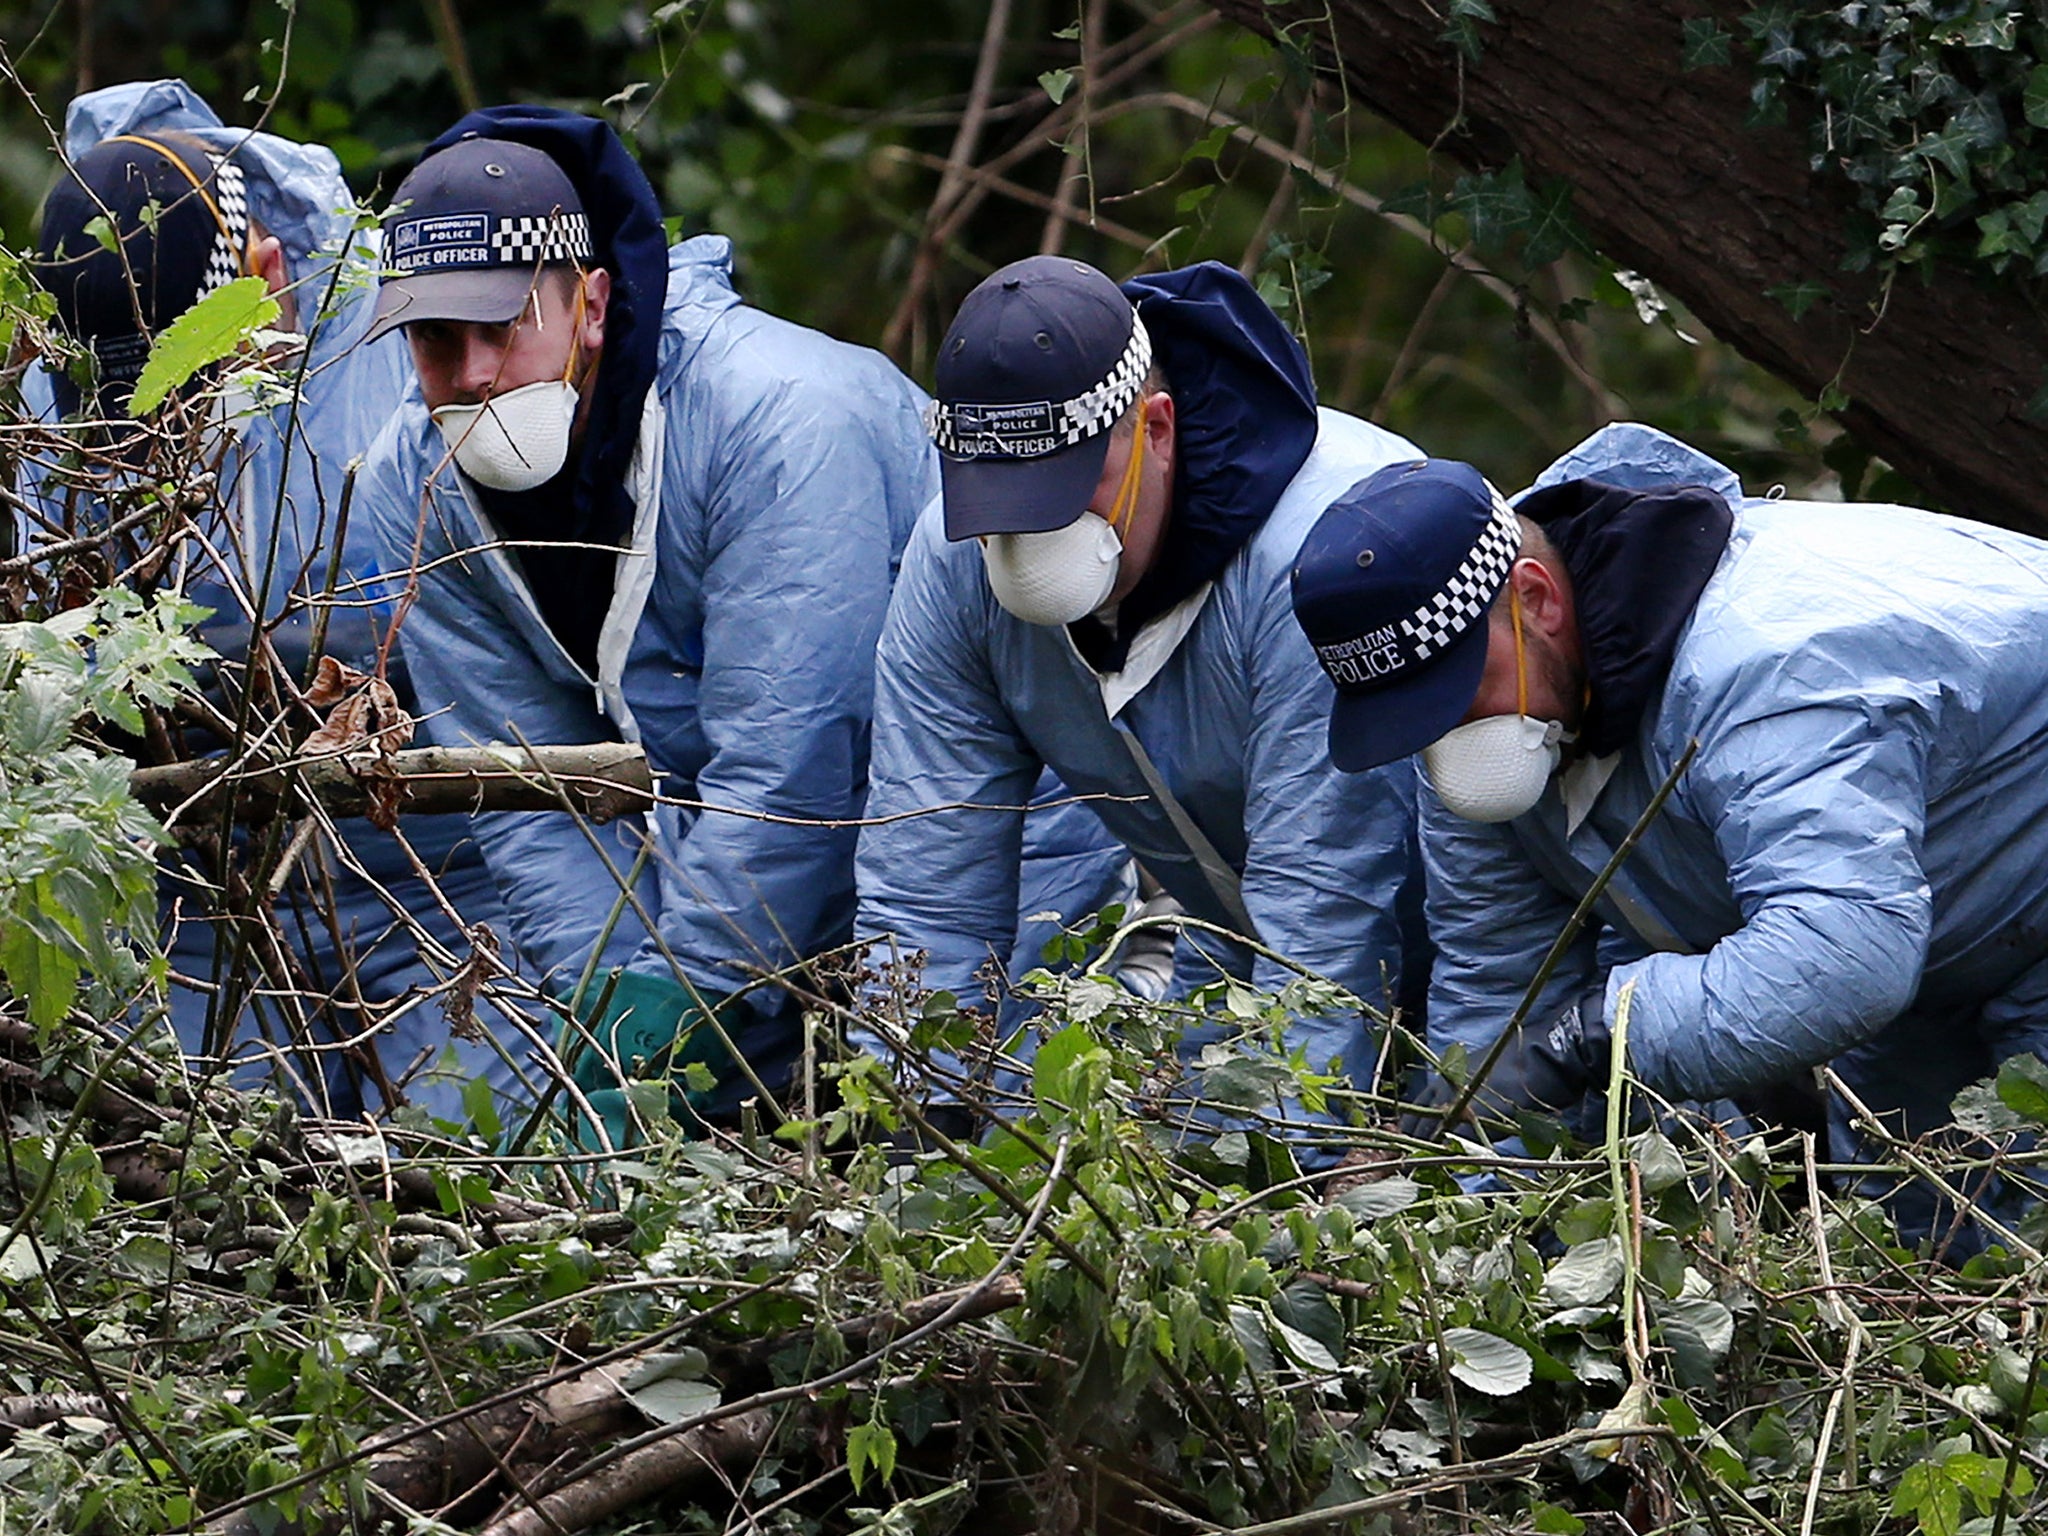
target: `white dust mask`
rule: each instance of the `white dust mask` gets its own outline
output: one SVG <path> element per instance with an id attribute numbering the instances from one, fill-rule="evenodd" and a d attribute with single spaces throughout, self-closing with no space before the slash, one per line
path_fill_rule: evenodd
<path id="1" fill-rule="evenodd" d="M 1141 393 L 1132 450 L 1108 519 L 1087 511 L 1066 526 L 1045 532 L 988 535 L 981 539 L 982 554 L 992 593 L 1003 608 L 1026 623 L 1049 626 L 1070 624 L 1095 612 L 1109 602 L 1120 576 L 1123 542 L 1119 530 L 1129 527 L 1136 508 L 1147 436 L 1144 406 L 1149 397 Z"/>
<path id="2" fill-rule="evenodd" d="M 1563 742 L 1576 738 L 1562 723 L 1528 716 L 1527 674 L 1518 590 L 1510 572 L 1509 593 L 1517 676 L 1518 713 L 1481 718 L 1453 729 L 1422 751 L 1424 770 L 1445 807 L 1464 819 L 1484 823 L 1503 822 L 1524 814 L 1537 804 L 1561 759 Z"/>
<path id="3" fill-rule="evenodd" d="M 1087 512 L 1065 527 L 1044 532 L 988 535 L 980 546 L 992 593 L 1003 608 L 1027 624 L 1064 625 L 1088 616 L 1107 602 L 1117 583 L 1123 544 L 1107 520 Z"/>
<path id="4" fill-rule="evenodd" d="M 482 404 L 448 404 L 431 413 L 461 470 L 483 486 L 507 492 L 532 490 L 557 474 L 566 461 L 578 400 L 577 389 L 565 380 L 549 379 L 497 394 Z"/>
<path id="5" fill-rule="evenodd" d="M 1541 797 L 1560 760 L 1565 731 L 1563 724 L 1522 715 L 1501 715 L 1476 720 L 1451 731 L 1423 750 L 1423 765 L 1430 782 L 1447 809 L 1467 820 L 1492 823 L 1509 820 L 1530 810 Z"/>

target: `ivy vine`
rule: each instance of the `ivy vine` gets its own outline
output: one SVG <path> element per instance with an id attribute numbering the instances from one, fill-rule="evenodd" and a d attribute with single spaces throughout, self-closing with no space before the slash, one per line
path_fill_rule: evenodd
<path id="1" fill-rule="evenodd" d="M 1796 104 L 1807 127 L 1814 175 L 1849 182 L 1859 214 L 1845 268 L 1895 272 L 1939 262 L 2013 278 L 2048 272 L 2048 16 L 2003 0 L 1856 0 L 1846 5 L 1774 0 L 1750 10 L 1733 33 L 1709 17 L 1686 21 L 1682 44 L 1689 69 L 1729 64 L 1739 43 L 1756 61 L 1750 114 L 1754 123 L 1784 123 Z M 1798 313 L 1818 295 L 1807 290 L 1778 296 Z"/>

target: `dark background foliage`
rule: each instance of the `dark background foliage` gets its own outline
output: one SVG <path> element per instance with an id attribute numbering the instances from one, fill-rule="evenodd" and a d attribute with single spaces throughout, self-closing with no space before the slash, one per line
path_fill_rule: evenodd
<path id="1" fill-rule="evenodd" d="M 304 0 L 292 7 L 210 0 L 35 0 L 0 24 L 15 79 L 0 104 L 0 228 L 19 249 L 56 167 L 47 130 L 79 87 L 182 74 L 230 121 L 329 143 L 362 196 L 386 196 L 422 144 L 473 103 L 526 98 L 604 113 L 621 128 L 645 164 L 678 233 L 714 229 L 734 239 L 744 289 L 755 302 L 841 335 L 882 346 L 924 381 L 931 347 L 961 295 L 996 264 L 1048 247 L 1093 260 L 1115 274 L 1212 257 L 1251 273 L 1309 342 L 1325 402 L 1370 415 L 1436 453 L 1469 458 L 1514 487 L 1600 422 L 1621 415 L 1651 420 L 1733 461 L 1751 482 L 1829 491 L 1836 479 L 1821 455 L 1838 434 L 1795 396 L 1583 248 L 1560 188 L 1507 175 L 1473 179 L 1355 106 L 1326 72 L 1312 76 L 1304 47 L 1254 37 L 1196 3 L 975 4 L 969 0 L 834 6 L 716 0 L 675 4 Z M 1860 479 L 1862 463 L 1847 444 L 1831 457 Z"/>

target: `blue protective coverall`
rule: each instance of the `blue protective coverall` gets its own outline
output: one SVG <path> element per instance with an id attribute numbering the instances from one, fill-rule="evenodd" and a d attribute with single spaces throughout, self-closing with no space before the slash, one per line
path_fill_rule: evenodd
<path id="1" fill-rule="evenodd" d="M 1099 674 L 1066 628 L 1026 624 L 997 605 L 975 542 L 948 543 L 936 498 L 913 534 L 878 654 L 872 817 L 944 805 L 1021 806 L 1045 764 L 1076 793 L 1120 798 L 1090 802 L 1109 829 L 1193 916 L 1235 929 L 1239 926 L 1128 747 L 1132 736 L 1201 836 L 1241 880 L 1241 901 L 1264 945 L 1380 1004 L 1427 965 L 1417 951 L 1420 914 L 1411 766 L 1404 761 L 1362 776 L 1338 773 L 1326 755 L 1330 686 L 1290 613 L 1289 568 L 1307 529 L 1335 497 L 1380 466 L 1421 456 L 1406 440 L 1343 413 L 1317 410 L 1305 354 L 1251 288 L 1227 269 L 1208 264 L 1127 283 L 1165 370 L 1177 417 L 1174 503 L 1159 561 L 1187 572 L 1107 682 L 1118 690 L 1114 718 Z M 923 984 L 973 997 L 975 969 L 1006 951 L 1018 912 L 1021 815 L 957 809 L 865 827 L 859 848 L 860 933 L 929 955 Z M 1318 1070 L 1335 1060 L 1361 1078 L 1373 1064 L 1358 1016 L 1300 1019 L 1293 1037 Z M 1284 985 L 1293 973 L 1234 947 L 1223 962 L 1265 987 Z M 1182 992 L 1219 975 L 1184 943 L 1175 984 Z M 1145 635 L 1187 629 L 1147 678 Z M 869 1032 L 858 1042 L 886 1056 L 888 1043 Z"/>
<path id="2" fill-rule="evenodd" d="M 1677 641 L 1668 676 L 1581 823 L 1567 831 L 1567 770 L 1529 813 L 1503 825 L 1463 822 L 1422 790 L 1429 928 L 1438 949 L 1427 1024 L 1436 1049 L 1461 1044 L 1476 1059 L 1503 1026 L 1568 915 L 1694 737 L 1698 754 L 1601 903 L 1602 933 L 1583 937 L 1532 1016 L 1540 1019 L 1602 977 L 1610 1021 L 1623 984 L 1634 983 L 1626 1046 L 1632 1071 L 1671 1100 L 1739 1099 L 1830 1061 L 1857 1096 L 1895 1128 L 1917 1136 L 1947 1123 L 1955 1092 L 2048 1037 L 2048 543 L 1900 506 L 1775 501 L 1745 496 L 1731 471 L 1653 428 L 1606 428 L 1547 469 L 1535 489 L 1588 479 L 1640 490 L 1702 484 L 1733 507 L 1733 533 Z M 1907 1187 L 1893 1201 L 1903 1231 L 1918 1237 L 1945 1223 L 1926 1188 Z M 1861 1148 L 1845 1103 L 1829 1105 L 1835 1157 L 1855 1161 Z"/>
<path id="3" fill-rule="evenodd" d="M 630 426 L 630 521 L 589 671 L 550 627 L 472 483 L 451 465 L 415 384 L 372 456 L 359 497 L 395 571 L 419 562 L 417 600 L 400 631 L 412 678 L 434 713 L 424 729 L 443 744 L 638 742 L 672 803 L 596 828 L 557 813 L 483 814 L 476 824 L 524 955 L 565 998 L 593 964 L 667 980 L 671 957 L 690 987 L 714 1001 L 851 937 L 854 828 L 811 824 L 859 817 L 866 787 L 874 643 L 910 525 L 937 485 L 920 392 L 883 357 L 744 305 L 733 285 L 729 242 L 706 234 L 676 245 L 649 275 L 624 259 L 613 296 L 638 284 L 658 335 L 650 383 Z M 751 1066 L 773 1088 L 801 1042 L 797 1010 L 783 990 L 757 985 L 719 1018 Z M 578 186 L 598 235 L 627 217 L 660 231 L 645 178 L 611 160 L 608 146 Z M 545 114 L 519 110 L 523 137 L 569 166 L 582 164 Z M 650 850 L 637 889 L 652 932 L 619 892 L 644 843 Z M 722 1113 L 752 1090 L 733 1074 L 703 1108 Z M 598 388 L 614 364 L 616 307 L 609 317 Z"/>
<path id="4" fill-rule="evenodd" d="M 181 80 L 111 86 L 76 98 L 66 112 L 66 148 L 74 157 L 114 134 L 185 130 L 244 169 L 251 215 L 283 245 L 311 355 L 295 419 L 288 403 L 241 418 L 239 441 L 220 472 L 225 523 L 208 534 L 238 565 L 232 587 L 210 568 L 194 571 L 186 595 L 214 611 L 201 633 L 222 654 L 239 659 L 249 651 L 251 606 L 272 622 L 271 641 L 294 676 L 305 677 L 317 607 L 326 609 L 325 652 L 363 670 L 376 665 L 377 633 L 359 585 L 378 568 L 366 520 L 352 515 L 345 530 L 332 605 L 320 603 L 349 464 L 366 452 L 410 377 L 410 359 L 401 337 L 363 346 L 376 267 L 375 236 L 353 233 L 353 200 L 331 150 L 229 127 Z M 469 943 L 423 886 L 395 837 L 358 818 L 338 824 L 362 876 L 331 856 L 338 924 L 364 1000 L 391 1004 L 447 975 L 452 962 L 423 960 L 415 939 L 369 882 L 382 886 L 454 963 L 468 956 Z M 499 924 L 499 906 L 465 815 L 406 818 L 404 835 L 465 922 Z M 501 1092 L 514 1093 L 517 1074 L 501 1052 L 479 1042 L 455 1041 L 457 1071 L 428 1070 L 403 1085 L 407 1098 L 446 1118 L 462 1119 L 461 1088 L 470 1075 L 485 1075 Z M 400 1012 L 374 1040 L 384 1074 L 395 1079 L 423 1058 L 436 1062 L 450 1043 L 441 1007 L 431 1000 Z M 195 868 L 190 879 L 165 877 L 164 902 L 182 896 L 185 915 L 169 952 L 174 971 L 206 980 L 215 974 L 215 928 L 191 915 L 204 903 L 192 881 L 209 879 Z M 346 963 L 320 920 L 286 917 L 316 990 L 325 993 L 341 983 Z M 207 993 L 172 985 L 173 1023 L 187 1051 L 203 1050 L 212 1006 Z M 258 1001 L 235 1037 L 288 1038 L 269 1003 Z M 30 409 L 52 415 L 50 379 L 36 372 L 24 386 Z M 327 1088 L 335 1109 L 347 1113 L 359 1085 L 330 1071 Z M 323 1022 L 332 1031 L 355 1035 L 366 1022 L 351 1010 Z M 505 1050 L 524 1049 L 507 1029 Z"/>

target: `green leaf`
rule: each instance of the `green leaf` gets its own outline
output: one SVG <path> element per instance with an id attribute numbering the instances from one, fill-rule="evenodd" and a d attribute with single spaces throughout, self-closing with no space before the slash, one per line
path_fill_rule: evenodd
<path id="1" fill-rule="evenodd" d="M 1533 1360 L 1527 1350 L 1511 1341 L 1481 1330 L 1461 1327 L 1444 1330 L 1444 1343 L 1452 1354 L 1451 1373 L 1458 1381 L 1478 1391 L 1495 1396 L 1511 1396 L 1529 1385 L 1533 1375 Z"/>
<path id="2" fill-rule="evenodd" d="M 1066 68 L 1058 68 L 1038 75 L 1038 82 L 1055 105 L 1062 103 L 1072 84 L 1075 72 Z"/>
<path id="3" fill-rule="evenodd" d="M 1551 1267 L 1543 1282 L 1542 1293 L 1544 1301 L 1555 1309 L 1590 1306 L 1605 1300 L 1621 1281 L 1624 1267 L 1619 1238 L 1610 1236 L 1573 1246 Z"/>
<path id="4" fill-rule="evenodd" d="M 1361 1220 L 1376 1220 L 1395 1214 L 1412 1206 L 1422 1197 L 1422 1186 L 1414 1180 L 1401 1175 L 1360 1185 L 1346 1191 L 1333 1202 Z"/>
<path id="5" fill-rule="evenodd" d="M 1783 306 L 1795 320 L 1801 319 L 1813 305 L 1828 296 L 1828 289 L 1823 283 L 1809 279 L 1794 283 L 1778 284 L 1766 289 L 1764 294 Z"/>
<path id="6" fill-rule="evenodd" d="M 15 920 L 0 926 L 0 969 L 17 995 L 27 1000 L 31 1022 L 40 1028 L 52 1028 L 64 1017 L 76 995 L 81 968 L 76 961 L 57 946 L 38 938 L 18 913 Z M 46 892 L 49 886 L 46 879 L 34 883 Z"/>
<path id="7" fill-rule="evenodd" d="M 668 1377 L 628 1390 L 627 1394 L 636 1406 L 658 1423 L 673 1424 L 702 1415 L 717 1407 L 722 1397 L 720 1388 L 713 1383 Z"/>
<path id="8" fill-rule="evenodd" d="M 1086 1107 L 1081 1090 L 1086 1076 L 1083 1070 L 1083 1060 L 1092 1053 L 1102 1054 L 1092 1032 L 1083 1025 L 1071 1024 L 1056 1033 L 1039 1047 L 1033 1062 L 1033 1090 L 1042 1112 L 1050 1115 L 1057 1108 L 1079 1109 Z"/>
<path id="9" fill-rule="evenodd" d="M 1661 1399 L 1657 1406 L 1658 1415 L 1667 1426 L 1680 1436 L 1690 1438 L 1701 1434 L 1702 1423 L 1697 1413 L 1682 1397 L 1671 1395 Z"/>
<path id="10" fill-rule="evenodd" d="M 1658 1193 L 1679 1183 L 1685 1178 L 1686 1170 L 1683 1158 L 1670 1140 L 1658 1131 L 1650 1130 L 1632 1139 L 1628 1147 L 1628 1156 L 1639 1174 L 1644 1191 Z"/>
<path id="11" fill-rule="evenodd" d="M 1734 1316 L 1724 1304 L 1708 1296 L 1680 1297 L 1660 1309 L 1659 1330 L 1664 1342 L 1673 1350 L 1675 1376 L 1682 1385 L 1708 1387 L 1714 1383 L 1716 1367 L 1733 1344 Z"/>
<path id="12" fill-rule="evenodd" d="M 1545 265 L 1560 258 L 1570 250 L 1590 250 L 1590 243 L 1580 229 L 1571 207 L 1572 193 L 1569 184 L 1562 181 L 1546 181 L 1531 191 L 1524 236 L 1523 261 L 1532 266 Z"/>
<path id="13" fill-rule="evenodd" d="M 892 1478 L 896 1463 L 897 1448 L 894 1434 L 887 1425 L 878 1421 L 872 1421 L 850 1428 L 847 1437 L 847 1461 L 849 1476 L 856 1493 L 861 1490 L 866 1473 L 871 1467 L 880 1483 L 888 1483 Z"/>
<path id="14" fill-rule="evenodd" d="M 1547 1536 L 1581 1536 L 1586 1529 L 1586 1522 L 1563 1507 L 1538 1500 L 1530 1509 L 1530 1518 L 1534 1530 Z"/>
<path id="15" fill-rule="evenodd" d="M 212 292 L 182 314 L 156 338 L 129 404 L 130 414 L 138 418 L 157 408 L 171 392 L 185 384 L 201 369 L 232 354 L 256 331 L 273 324 L 281 311 L 262 278 L 252 276 L 236 280 Z"/>
<path id="16" fill-rule="evenodd" d="M 2028 123 L 2036 127 L 2048 128 L 2048 64 L 2039 64 L 2027 74 L 2022 101 L 2024 115 Z"/>
<path id="17" fill-rule="evenodd" d="M 1972 130 L 1966 125 L 1953 123 L 1938 132 L 1924 135 L 1915 146 L 1915 153 L 1945 168 L 1958 182 L 1966 182 L 1969 174 L 1969 153 L 1972 146 Z"/>
<path id="18" fill-rule="evenodd" d="M 1731 61 L 1733 37 L 1721 27 L 1718 21 L 1710 17 L 1687 18 L 1683 24 L 1681 63 L 1684 70 L 1690 71 L 1727 65 Z"/>
<path id="19" fill-rule="evenodd" d="M 1479 30 L 1479 24 L 1496 21 L 1496 15 L 1488 0 L 1449 0 L 1443 37 L 1468 61 L 1476 63 L 1483 55 L 1483 45 Z"/>
<path id="20" fill-rule="evenodd" d="M 1330 1372 L 1338 1369 L 1339 1361 L 1323 1343 L 1306 1332 L 1290 1325 L 1275 1314 L 1270 1319 L 1275 1338 L 1287 1355 L 1298 1365 L 1311 1371 Z"/>
<path id="21" fill-rule="evenodd" d="M 480 1074 L 466 1082 L 460 1095 L 464 1110 L 480 1134 L 494 1141 L 500 1134 L 502 1129 L 491 1081 Z"/>
<path id="22" fill-rule="evenodd" d="M 2034 1124 L 2048 1124 L 2048 1063 L 2032 1055 L 2022 1055 L 2009 1059 L 2000 1066 L 1997 1076 L 1997 1093 L 1999 1100 L 2015 1113 Z"/>
<path id="23" fill-rule="evenodd" d="M 111 223 L 105 215 L 97 215 L 84 225 L 84 232 L 90 236 L 108 253 L 117 253 L 119 248 L 117 239 Z"/>

